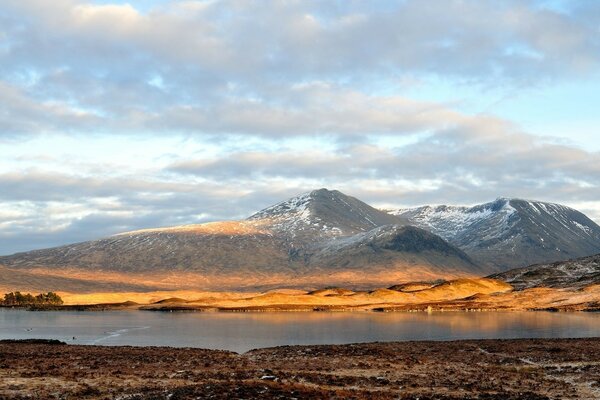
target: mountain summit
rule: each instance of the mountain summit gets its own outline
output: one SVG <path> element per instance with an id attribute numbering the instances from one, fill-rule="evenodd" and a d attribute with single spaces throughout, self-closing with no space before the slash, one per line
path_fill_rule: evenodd
<path id="1" fill-rule="evenodd" d="M 343 237 L 367 231 L 383 225 L 395 224 L 407 225 L 406 219 L 383 212 L 355 198 L 336 190 L 329 190 L 322 188 L 287 200 L 260 211 L 248 218 L 248 221 L 256 222 L 300 245 L 306 244 L 330 238 Z"/>
<path id="2" fill-rule="evenodd" d="M 429 206 L 391 211 L 391 214 L 407 219 L 410 224 L 423 228 L 439 235 L 464 251 L 479 262 L 495 266 L 502 270 L 531 264 L 564 260 L 600 253 L 600 226 L 577 210 L 558 204 L 509 198 L 500 198 L 495 201 L 471 207 L 445 206 Z"/>

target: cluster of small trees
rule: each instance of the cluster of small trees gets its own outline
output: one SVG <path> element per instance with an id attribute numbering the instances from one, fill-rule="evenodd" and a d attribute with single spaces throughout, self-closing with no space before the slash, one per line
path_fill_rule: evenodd
<path id="1" fill-rule="evenodd" d="M 17 306 L 40 305 L 60 305 L 64 303 L 60 296 L 53 292 L 41 293 L 35 296 L 29 293 L 25 294 L 18 291 L 4 294 L 4 299 L 0 301 L 0 305 L 9 306 Z"/>

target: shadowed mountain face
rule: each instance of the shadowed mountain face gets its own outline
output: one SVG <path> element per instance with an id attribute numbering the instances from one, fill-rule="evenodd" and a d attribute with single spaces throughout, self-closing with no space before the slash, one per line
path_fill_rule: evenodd
<path id="1" fill-rule="evenodd" d="M 463 251 L 451 245 L 440 237 L 422 229 L 413 226 L 385 225 L 375 229 L 331 242 L 318 249 L 310 258 L 313 263 L 323 265 L 339 265 L 348 268 L 356 268 L 360 269 L 370 265 L 389 268 L 393 268 L 394 264 L 402 262 L 407 265 L 420 266 L 425 270 L 431 268 L 441 271 L 454 272 L 467 271 L 473 274 L 482 274 L 485 270 L 476 265 Z M 436 276 L 434 274 L 427 274 L 428 279 Z M 414 276 L 418 278 L 418 274 Z"/>
<path id="2" fill-rule="evenodd" d="M 415 225 L 439 235 L 464 251 L 475 260 L 483 264 L 494 266 L 501 270 L 539 263 L 550 262 L 592 255 L 600 252 L 600 226 L 578 211 L 562 205 L 514 199 L 501 198 L 493 202 L 472 207 L 430 206 L 392 211 L 391 213 L 408 220 L 411 225 Z"/>
<path id="3" fill-rule="evenodd" d="M 517 269 L 510 270 L 502 273 L 491 275 L 490 278 L 501 280 L 510 284 L 518 290 L 539 287 L 561 288 L 574 289 L 580 289 L 590 285 L 595 285 L 600 284 L 600 254 L 592 256 L 566 261 L 547 264 L 539 264 Z"/>
<path id="4" fill-rule="evenodd" d="M 94 241 L 0 257 L 0 264 L 11 269 L 43 270 L 45 274 L 60 274 L 80 278 L 91 273 L 111 279 L 125 274 L 132 283 L 138 280 L 154 288 L 189 287 L 214 290 L 248 288 L 327 286 L 328 285 L 375 286 L 420 278 L 447 278 L 471 275 L 480 275 L 489 271 L 480 268 L 463 252 L 436 235 L 418 228 L 406 227 L 406 219 L 383 212 L 340 192 L 321 189 L 291 199 L 261 211 L 244 221 L 233 221 L 136 231 Z"/>

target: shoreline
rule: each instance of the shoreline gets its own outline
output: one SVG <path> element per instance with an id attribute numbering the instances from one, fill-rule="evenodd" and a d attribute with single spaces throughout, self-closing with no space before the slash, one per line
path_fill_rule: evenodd
<path id="1" fill-rule="evenodd" d="M 456 312 L 470 313 L 485 312 L 519 312 L 590 313 L 600 312 L 600 307 L 580 307 L 576 306 L 531 308 L 485 307 L 464 307 L 450 303 L 444 303 L 443 307 L 433 307 L 429 304 L 417 305 L 413 304 L 383 307 L 363 306 L 326 306 L 284 305 L 249 307 L 186 306 L 177 305 L 171 306 L 158 306 L 151 304 L 139 304 L 131 302 L 123 303 L 108 303 L 72 305 L 32 306 L 0 306 L 0 310 L 21 310 L 33 312 L 51 312 L 70 311 L 93 312 L 126 311 L 191 313 L 267 313 L 272 312 L 325 313 L 329 312 L 334 313 L 433 313 Z"/>
<path id="2" fill-rule="evenodd" d="M 246 351 L 237 351 L 226 349 L 188 346 L 148 345 L 112 345 L 71 343 L 60 339 L 38 338 L 10 339 L 0 339 L 0 346 L 13 345 L 19 346 L 24 345 L 59 346 L 64 346 L 70 348 L 101 348 L 107 351 L 123 348 L 142 350 L 146 349 L 151 350 L 172 350 L 184 352 L 188 350 L 193 351 L 203 351 L 221 353 L 229 353 L 243 356 L 262 351 L 269 351 L 281 349 L 286 349 L 290 350 L 308 348 L 350 348 L 363 346 L 372 347 L 423 345 L 462 344 L 483 343 L 498 343 L 496 344 L 519 342 L 564 342 L 585 341 L 596 342 L 600 347 L 600 331 L 597 336 L 568 337 L 544 338 L 546 337 L 501 338 L 429 339 L 416 339 L 387 341 L 383 340 L 369 341 L 358 341 L 345 343 L 329 344 L 289 344 L 251 348 Z M 598 384 L 600 390 L 600 380 Z M 600 366 L 600 357 L 598 362 Z"/>
<path id="3" fill-rule="evenodd" d="M 553 398 L 600 398 L 600 337 L 571 339 L 506 339 L 356 343 L 341 345 L 284 346 L 256 349 L 240 354 L 228 351 L 191 348 L 77 345 L 39 342 L 0 342 L 0 398 L 21 399 L 28 395 L 39 398 L 62 396 L 85 399 L 120 398 L 136 399 L 177 398 L 288 398 L 425 399 L 526 399 L 537 400 Z"/>

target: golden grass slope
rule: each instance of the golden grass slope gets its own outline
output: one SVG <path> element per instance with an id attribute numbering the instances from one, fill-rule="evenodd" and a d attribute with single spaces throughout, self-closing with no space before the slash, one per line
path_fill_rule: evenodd
<path id="1" fill-rule="evenodd" d="M 155 233 L 159 232 L 172 233 L 186 233 L 202 235 L 244 235 L 265 234 L 269 234 L 271 233 L 267 230 L 259 228 L 257 223 L 252 221 L 223 221 L 219 222 L 212 222 L 200 224 L 194 224 L 171 227 L 145 229 L 127 232 L 115 236 L 131 235 L 143 233 Z"/>
<path id="2" fill-rule="evenodd" d="M 168 291 L 142 292 L 115 292 L 93 293 L 80 294 L 65 292 L 58 292 L 66 305 L 85 305 L 109 303 L 121 303 L 131 301 L 141 304 L 150 304 L 154 303 L 161 304 L 188 303 L 191 301 L 202 301 L 212 302 L 227 301 L 233 299 L 241 299 L 250 296 L 256 296 L 260 293 L 210 292 L 184 290 L 182 291 Z"/>
<path id="3" fill-rule="evenodd" d="M 181 307 L 201 309 L 211 308 L 224 310 L 229 309 L 303 309 L 319 307 L 370 309 L 384 305 L 395 305 L 418 304 L 435 301 L 445 301 L 464 298 L 478 294 L 483 295 L 508 292 L 512 290 L 511 286 L 503 282 L 484 278 L 475 279 L 458 279 L 420 290 L 408 292 L 386 289 L 379 289 L 372 291 L 353 291 L 341 288 L 325 289 L 309 292 L 297 290 L 277 290 L 261 293 L 178 291 L 168 291 L 141 293 L 132 292 L 79 294 L 64 292 L 59 293 L 67 304 L 85 304 L 114 303 L 130 301 L 148 305 L 145 309 L 163 309 L 171 305 Z"/>
<path id="4" fill-rule="evenodd" d="M 71 287 L 79 288 L 82 292 L 58 291 L 66 305 L 83 305 L 114 304 L 132 302 L 127 308 L 141 308 L 151 310 L 185 310 L 261 311 L 278 310 L 302 311 L 327 310 L 367 311 L 372 310 L 393 311 L 424 310 L 428 308 L 448 310 L 520 310 L 543 309 L 572 311 L 581 310 L 598 310 L 600 306 L 600 285 L 591 285 L 581 289 L 535 288 L 517 291 L 503 281 L 485 278 L 460 278 L 439 283 L 410 282 L 369 291 L 355 291 L 340 287 L 320 289 L 311 291 L 283 288 L 261 292 L 257 291 L 249 292 L 189 290 L 150 290 L 144 285 L 141 290 L 130 284 L 118 285 L 115 281 L 107 280 L 104 284 L 107 290 L 92 292 L 85 281 L 72 279 Z M 36 293 L 47 290 L 35 290 L 40 285 L 44 287 L 48 282 L 63 283 L 66 277 L 53 277 L 31 274 L 15 276 L 16 271 L 0 267 L 0 293 L 18 290 Z M 29 280 L 31 289 L 16 289 L 9 284 L 14 280 L 19 283 L 23 279 Z"/>

